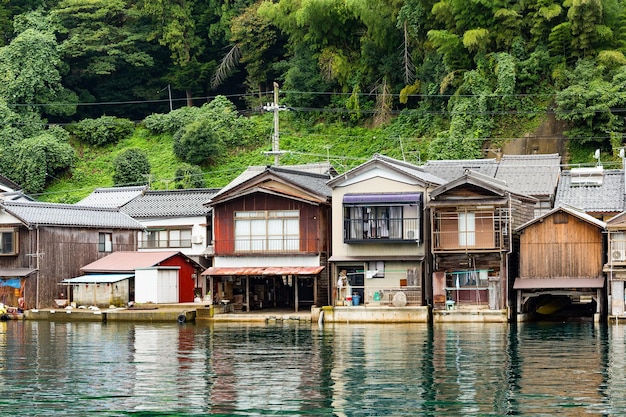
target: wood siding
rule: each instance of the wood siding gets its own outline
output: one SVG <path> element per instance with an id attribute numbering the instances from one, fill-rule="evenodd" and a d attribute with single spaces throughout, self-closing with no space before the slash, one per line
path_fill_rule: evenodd
<path id="1" fill-rule="evenodd" d="M 262 193 L 258 193 L 236 199 L 214 207 L 215 225 L 215 255 L 220 256 L 235 254 L 234 240 L 235 236 L 234 213 L 242 211 L 299 210 L 300 238 L 299 253 L 306 254 L 328 252 L 329 248 L 327 225 L 329 220 L 330 206 L 317 206 L 294 200 Z"/>
<path id="2" fill-rule="evenodd" d="M 0 256 L 0 268 L 39 268 L 39 271 L 25 278 L 24 293 L 27 308 L 36 308 L 38 299 L 38 308 L 55 307 L 54 301 L 65 288 L 58 284 L 64 279 L 75 277 L 81 275 L 80 268 L 92 262 L 109 254 L 111 252 L 98 252 L 99 232 L 112 233 L 112 251 L 135 251 L 137 230 L 119 230 L 80 228 L 50 227 L 41 227 L 30 230 L 22 226 L 19 232 L 19 253 L 14 256 Z"/>
<path id="3" fill-rule="evenodd" d="M 593 278 L 602 276 L 603 250 L 603 237 L 602 232 L 597 226 L 581 220 L 565 212 L 559 211 L 539 222 L 532 224 L 523 230 L 520 237 L 520 278 Z"/>

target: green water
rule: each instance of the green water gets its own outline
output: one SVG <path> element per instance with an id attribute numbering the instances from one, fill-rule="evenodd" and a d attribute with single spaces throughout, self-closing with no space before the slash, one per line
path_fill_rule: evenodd
<path id="1" fill-rule="evenodd" d="M 583 324 L 473 325 L 345 325 L 326 326 L 295 324 L 258 325 L 236 324 L 170 324 L 23 322 L 0 322 L 0 415 L 41 416 L 379 416 L 626 416 L 626 334 L 623 326 Z"/>

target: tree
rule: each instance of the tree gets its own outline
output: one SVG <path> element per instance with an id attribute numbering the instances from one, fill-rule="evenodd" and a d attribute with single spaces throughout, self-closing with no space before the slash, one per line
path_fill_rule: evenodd
<path id="1" fill-rule="evenodd" d="M 147 182 L 147 177 L 152 169 L 145 152 L 137 148 L 128 148 L 114 158 L 113 165 L 114 170 L 113 179 L 115 186 L 145 184 Z"/>
<path id="2" fill-rule="evenodd" d="M 212 121 L 208 118 L 202 118 L 180 129 L 174 136 L 174 154 L 183 161 L 190 164 L 200 165 L 213 162 L 223 151 L 224 149 L 223 143 L 212 125 Z"/>
<path id="3" fill-rule="evenodd" d="M 14 143 L 8 147 L 3 147 L 0 163 L 3 173 L 21 185 L 26 193 L 37 193 L 43 191 L 49 180 L 62 175 L 72 169 L 76 156 L 74 150 L 67 142 L 61 140 L 51 131 Z"/>

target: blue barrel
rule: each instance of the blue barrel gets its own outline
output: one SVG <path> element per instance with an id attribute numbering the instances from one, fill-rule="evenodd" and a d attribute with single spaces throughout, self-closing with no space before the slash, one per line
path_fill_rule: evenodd
<path id="1" fill-rule="evenodd" d="M 354 293 L 352 297 L 352 301 L 354 306 L 356 306 L 360 304 L 360 295 L 358 293 Z"/>

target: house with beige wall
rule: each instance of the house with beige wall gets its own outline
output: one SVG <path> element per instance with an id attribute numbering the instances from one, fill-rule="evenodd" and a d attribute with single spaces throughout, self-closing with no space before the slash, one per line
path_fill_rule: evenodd
<path id="1" fill-rule="evenodd" d="M 426 305 L 429 290 L 424 288 L 424 279 L 428 255 L 428 245 L 426 241 L 430 233 L 425 229 L 428 224 L 424 209 L 429 190 L 444 183 L 441 179 L 412 164 L 377 154 L 368 161 L 345 173 L 332 179 L 328 183 L 332 190 L 332 243 L 333 251 L 330 260 L 332 278 L 334 306 Z M 345 276 L 346 280 L 339 279 Z"/>

